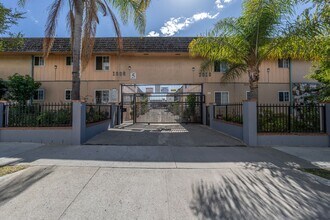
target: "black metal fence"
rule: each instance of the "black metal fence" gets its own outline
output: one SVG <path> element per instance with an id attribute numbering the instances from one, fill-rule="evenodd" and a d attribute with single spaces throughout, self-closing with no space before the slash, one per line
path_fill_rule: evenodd
<path id="1" fill-rule="evenodd" d="M 94 123 L 102 121 L 111 119 L 111 105 L 107 105 L 91 104 L 87 104 L 86 107 L 86 122 L 87 124 L 92 123 Z"/>
<path id="2" fill-rule="evenodd" d="M 230 122 L 236 123 L 243 124 L 243 115 L 242 111 L 243 109 L 243 105 L 240 103 L 236 104 L 232 104 L 218 105 L 214 105 L 213 108 L 214 117 L 215 119 L 219 119 Z"/>
<path id="3" fill-rule="evenodd" d="M 3 111 L 3 127 L 67 127 L 72 125 L 72 107 L 71 103 L 60 103 L 62 104 L 54 103 L 44 103 L 28 104 L 24 105 L 15 103 L 5 103 Z"/>
<path id="4" fill-rule="evenodd" d="M 297 133 L 322 133 L 326 132 L 326 125 L 325 106 L 320 104 L 316 105 L 287 105 L 260 104 L 257 106 L 258 132 L 269 132 L 288 133 L 292 132 Z"/>

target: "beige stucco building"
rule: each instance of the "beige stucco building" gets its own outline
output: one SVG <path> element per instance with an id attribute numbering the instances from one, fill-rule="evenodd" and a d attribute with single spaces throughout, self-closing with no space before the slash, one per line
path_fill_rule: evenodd
<path id="1" fill-rule="evenodd" d="M 81 74 L 81 98 L 91 103 L 113 102 L 118 103 L 122 102 L 122 85 L 153 85 L 148 88 L 156 91 L 157 85 L 164 85 L 168 87 L 165 91 L 171 90 L 171 85 L 201 85 L 201 91 L 205 96 L 205 104 L 209 105 L 216 102 L 228 103 L 236 103 L 246 99 L 249 88 L 247 75 L 243 75 L 239 78 L 229 81 L 222 81 L 223 72 L 221 64 L 216 64 L 212 71 L 205 73 L 200 73 L 201 58 L 191 57 L 188 52 L 188 46 L 192 38 L 123 38 L 124 46 L 122 53 L 117 53 L 116 38 L 97 38 L 93 55 L 86 68 Z M 11 75 L 15 73 L 31 75 L 37 81 L 42 83 L 41 89 L 35 97 L 35 102 L 70 102 L 71 76 L 72 69 L 69 38 L 57 38 L 50 54 L 47 58 L 42 58 L 42 38 L 26 38 L 22 48 L 14 49 L 0 53 L 0 77 L 6 80 Z M 262 63 L 260 68 L 259 103 L 288 103 L 290 87 L 290 69 L 288 63 L 284 60 L 270 60 Z M 291 63 L 291 83 L 314 83 L 304 77 L 310 72 L 311 62 L 294 60 Z"/>

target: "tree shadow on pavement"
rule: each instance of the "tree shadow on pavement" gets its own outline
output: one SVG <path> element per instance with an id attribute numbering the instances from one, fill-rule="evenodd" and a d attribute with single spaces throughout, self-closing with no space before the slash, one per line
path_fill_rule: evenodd
<path id="1" fill-rule="evenodd" d="M 16 197 L 18 195 L 40 180 L 48 175 L 52 172 L 53 172 L 53 167 L 30 167 L 32 168 L 28 168 L 21 173 L 17 173 L 11 174 L 15 176 L 9 176 L 7 177 L 5 176 L 3 177 L 8 179 L 3 179 L 0 183 L 0 206 L 2 205 L 12 198 Z"/>
<path id="2" fill-rule="evenodd" d="M 228 175 L 220 176 L 219 181 L 211 182 L 200 181 L 192 185 L 192 191 L 193 197 L 190 203 L 190 208 L 195 216 L 199 219 L 327 219 L 330 215 L 330 188 L 308 178 L 298 171 L 292 170 L 291 171 L 278 169 L 266 169 L 255 166 L 255 170 L 251 169 L 251 164 L 248 169 L 238 170 L 233 170 L 233 175 Z"/>

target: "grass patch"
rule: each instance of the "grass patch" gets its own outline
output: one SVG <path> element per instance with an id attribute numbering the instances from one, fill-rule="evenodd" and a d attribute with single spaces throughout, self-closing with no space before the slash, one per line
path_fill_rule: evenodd
<path id="1" fill-rule="evenodd" d="M 330 171 L 325 169 L 317 168 L 309 168 L 307 169 L 301 169 L 302 171 L 316 175 L 324 178 L 330 180 Z"/>
<path id="2" fill-rule="evenodd" d="M 17 165 L 13 165 L 15 166 L 8 165 L 10 166 L 1 166 L 0 169 L 0 176 L 2 176 L 16 172 L 24 169 L 28 167 L 27 166 Z"/>

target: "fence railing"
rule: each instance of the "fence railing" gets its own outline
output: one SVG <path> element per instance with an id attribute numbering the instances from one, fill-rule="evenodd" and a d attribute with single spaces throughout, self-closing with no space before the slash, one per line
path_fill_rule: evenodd
<path id="1" fill-rule="evenodd" d="M 316 105 L 286 105 L 258 104 L 257 107 L 257 113 L 258 125 L 257 123 L 258 132 L 269 132 L 288 133 L 292 132 L 297 133 L 322 133 L 326 132 L 325 106 L 320 104 Z"/>
<path id="2" fill-rule="evenodd" d="M 72 107 L 71 103 L 60 103 L 62 104 L 54 103 L 46 103 L 28 104 L 24 105 L 15 103 L 5 103 L 3 111 L 3 127 L 66 127 L 72 125 Z"/>
<path id="3" fill-rule="evenodd" d="M 218 105 L 214 105 L 213 108 L 214 116 L 212 116 L 216 119 L 219 119 L 230 122 L 236 123 L 243 124 L 243 105 L 240 103 L 236 104 L 232 104 Z"/>
<path id="4" fill-rule="evenodd" d="M 102 121 L 111 119 L 111 105 L 107 105 L 91 104 L 87 104 L 86 107 L 86 122 L 87 124 L 92 123 L 94 123 Z"/>

